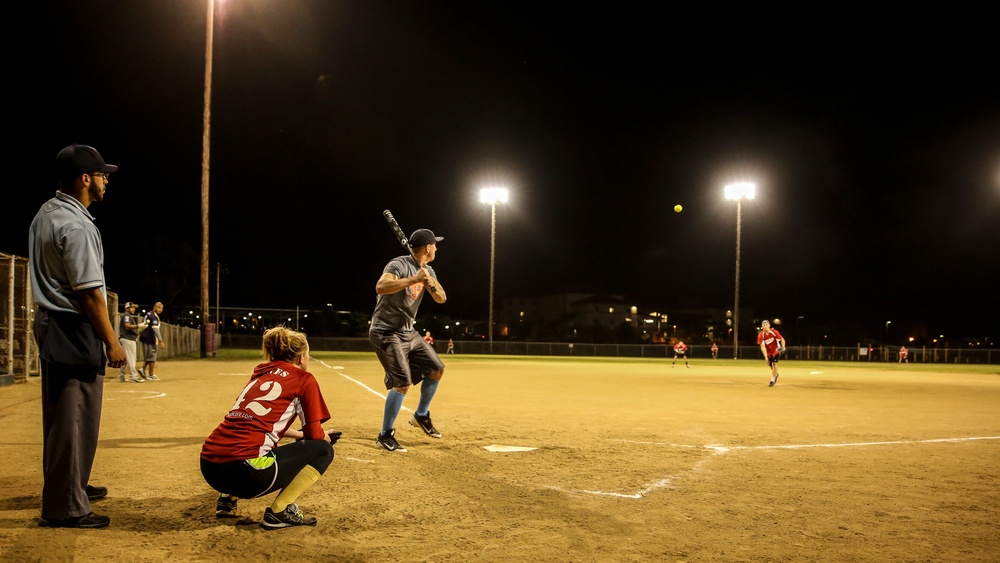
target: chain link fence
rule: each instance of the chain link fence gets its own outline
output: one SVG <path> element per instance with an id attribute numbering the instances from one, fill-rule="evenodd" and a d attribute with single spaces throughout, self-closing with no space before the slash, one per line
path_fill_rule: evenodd
<path id="1" fill-rule="evenodd" d="M 656 344 L 602 344 L 523 342 L 468 340 L 455 340 L 455 354 L 550 356 L 573 357 L 607 357 L 672 359 L 674 355 L 672 345 Z M 864 347 L 801 346 L 788 348 L 782 359 L 812 361 L 841 361 L 890 363 L 898 361 L 898 350 L 885 347 Z M 984 349 L 911 348 L 907 359 L 912 363 L 1000 364 L 1000 350 Z M 312 350 L 363 352 L 371 351 L 367 338 L 309 337 Z M 764 359 L 758 346 L 741 346 L 735 356 L 733 346 L 718 346 L 717 359 Z M 223 348 L 259 348 L 262 340 L 259 335 L 226 335 L 219 339 Z M 691 345 L 687 355 L 689 359 L 712 359 L 711 345 Z M 441 339 L 434 343 L 438 354 L 446 354 L 448 341 Z"/>
<path id="2" fill-rule="evenodd" d="M 3 275 L 3 283 L 0 292 L 0 386 L 26 382 L 29 377 L 39 375 L 38 351 L 32 330 L 35 309 L 31 291 L 30 276 L 28 259 L 0 252 L 0 271 Z M 157 355 L 159 360 L 199 353 L 201 343 L 200 330 L 161 323 L 161 333 L 165 342 L 165 348 L 160 350 Z M 116 293 L 108 291 L 108 315 L 117 334 L 121 314 L 118 310 L 119 301 Z M 137 349 L 137 363 L 141 364 L 144 360 L 141 345 Z"/>

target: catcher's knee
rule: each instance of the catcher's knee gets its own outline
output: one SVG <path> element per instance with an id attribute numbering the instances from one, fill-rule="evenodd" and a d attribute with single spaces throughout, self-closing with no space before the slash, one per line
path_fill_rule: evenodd
<path id="1" fill-rule="evenodd" d="M 442 378 L 444 373 L 444 369 L 442 369 L 442 370 L 430 373 L 426 377 L 433 380 L 440 381 Z"/>

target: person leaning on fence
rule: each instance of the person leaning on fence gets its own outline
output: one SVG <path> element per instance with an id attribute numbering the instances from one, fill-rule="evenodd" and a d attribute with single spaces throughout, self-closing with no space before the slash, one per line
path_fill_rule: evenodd
<path id="1" fill-rule="evenodd" d="M 109 184 L 109 175 L 119 168 L 110 164 L 91 146 L 74 144 L 63 148 L 55 158 L 55 172 L 59 187 L 55 195 L 41 206 L 30 225 L 28 243 L 31 287 L 36 309 L 32 329 L 39 351 L 41 386 L 43 484 L 42 489 L 40 527 L 103 528 L 109 525 L 110 517 L 91 512 L 91 502 L 107 497 L 108 488 L 89 485 L 98 445 L 106 365 L 118 369 L 126 363 L 126 356 L 109 317 L 102 237 L 88 209 L 93 202 L 102 202 Z"/>
<path id="2" fill-rule="evenodd" d="M 159 314 L 162 313 L 164 307 L 162 302 L 156 302 L 151 311 L 146 314 L 144 323 L 147 327 L 140 333 L 139 340 L 143 345 L 144 359 L 144 366 L 139 371 L 140 376 L 147 380 L 159 380 L 160 378 L 154 374 L 157 357 L 158 348 L 164 348 L 165 344 L 160 331 L 160 319 Z"/>
<path id="3" fill-rule="evenodd" d="M 136 315 L 136 304 L 128 301 L 124 306 L 124 312 L 121 316 L 119 326 L 119 341 L 125 351 L 126 361 L 119 371 L 118 382 L 130 381 L 138 383 L 144 381 L 139 377 L 136 367 L 136 356 L 137 346 L 136 341 L 140 331 L 144 326 Z"/>
<path id="4" fill-rule="evenodd" d="M 305 334 L 278 325 L 263 334 L 262 347 L 267 361 L 258 365 L 224 419 L 205 440 L 200 455 L 201 472 L 207 483 L 220 493 L 216 501 L 216 517 L 234 517 L 238 499 L 257 498 L 275 491 L 281 491 L 265 510 L 261 526 L 269 530 L 298 526 L 315 526 L 317 518 L 305 516 L 296 503 L 298 497 L 320 479 L 334 459 L 333 443 L 340 433 L 328 434 L 321 425 L 331 418 L 317 380 L 309 371 L 309 346 Z M 294 442 L 276 446 L 281 437 L 302 438 Z M 290 428 L 297 418 L 301 423 L 301 430 Z"/>

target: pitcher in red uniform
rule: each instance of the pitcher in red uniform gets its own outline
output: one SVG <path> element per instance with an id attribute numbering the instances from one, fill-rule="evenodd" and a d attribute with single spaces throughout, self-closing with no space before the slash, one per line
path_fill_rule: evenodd
<path id="1" fill-rule="evenodd" d="M 785 351 L 785 340 L 776 329 L 772 329 L 769 320 L 763 320 L 761 326 L 761 331 L 758 335 L 757 342 L 771 370 L 771 379 L 768 387 L 773 387 L 778 377 L 777 366 L 780 353 Z"/>

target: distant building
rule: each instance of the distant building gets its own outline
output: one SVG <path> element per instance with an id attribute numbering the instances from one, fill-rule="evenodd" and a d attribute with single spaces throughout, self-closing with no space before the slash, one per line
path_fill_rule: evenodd
<path id="1" fill-rule="evenodd" d="M 625 296 L 616 294 L 563 293 L 537 297 L 504 299 L 497 320 L 497 335 L 517 340 L 544 341 L 565 341 L 582 340 L 603 341 L 666 342 L 678 337 L 690 343 L 707 343 L 732 337 L 731 311 L 724 309 L 670 309 L 666 307 L 649 308 L 626 302 Z M 752 309 L 740 310 L 741 318 L 752 319 Z"/>

